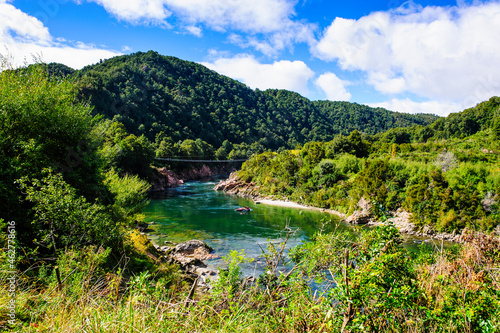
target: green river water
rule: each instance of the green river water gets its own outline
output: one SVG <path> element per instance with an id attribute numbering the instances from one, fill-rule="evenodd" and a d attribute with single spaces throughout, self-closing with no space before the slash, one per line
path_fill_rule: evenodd
<path id="1" fill-rule="evenodd" d="M 307 210 L 295 208 L 271 206 L 262 204 L 257 204 L 247 199 L 212 190 L 219 180 L 205 182 L 189 182 L 179 187 L 170 189 L 160 196 L 154 197 L 144 211 L 146 222 L 152 222 L 149 235 L 150 239 L 158 245 L 164 245 L 165 241 L 180 242 L 193 239 L 203 240 L 214 249 L 217 256 L 223 257 L 233 250 L 245 250 L 247 257 L 256 258 L 254 262 L 243 267 L 245 274 L 249 275 L 259 273 L 263 267 L 262 248 L 266 248 L 266 243 L 270 240 L 280 240 L 284 235 L 283 231 L 287 225 L 298 230 L 288 243 L 288 247 L 294 246 L 308 239 L 321 228 L 326 231 L 339 230 L 348 230 L 355 232 L 352 226 L 339 222 L 337 216 L 315 210 Z M 205 261 L 209 268 L 215 269 L 225 264 L 221 258 Z M 235 209 L 243 206 L 248 206 L 253 210 L 249 213 L 238 213 Z M 408 240 L 407 246 L 415 245 L 416 240 Z"/>

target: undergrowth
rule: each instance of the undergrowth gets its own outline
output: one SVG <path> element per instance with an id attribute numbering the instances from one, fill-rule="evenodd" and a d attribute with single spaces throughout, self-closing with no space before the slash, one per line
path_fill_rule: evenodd
<path id="1" fill-rule="evenodd" d="M 182 276 L 176 268 L 150 259 L 150 265 L 148 269 L 129 271 L 129 257 L 111 258 L 111 250 L 93 246 L 80 249 L 68 249 L 52 264 L 39 262 L 17 275 L 16 306 L 16 326 L 9 326 L 6 312 L 8 276 L 3 266 L 0 278 L 0 323 L 2 331 L 33 332 L 352 332 L 495 332 L 500 330 L 500 242 L 489 235 L 467 233 L 462 245 L 447 249 L 424 245 L 416 256 L 401 246 L 399 236 L 394 227 L 387 225 L 363 232 L 358 236 L 337 232 L 328 234 L 318 233 L 313 240 L 288 251 L 283 245 L 272 242 L 262 253 L 268 265 L 265 271 L 256 281 L 242 276 L 238 264 L 250 260 L 241 252 L 234 252 L 227 256 L 228 269 L 220 272 L 218 280 L 212 281 L 213 288 L 207 292 L 192 289 L 193 280 Z"/>

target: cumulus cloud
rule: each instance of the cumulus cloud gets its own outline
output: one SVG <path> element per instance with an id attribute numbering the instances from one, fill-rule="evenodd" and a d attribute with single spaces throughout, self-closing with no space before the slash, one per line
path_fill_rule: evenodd
<path id="1" fill-rule="evenodd" d="M 469 6 L 463 5 L 455 7 L 413 7 L 385 12 L 376 12 L 356 20 L 339 18 L 335 19 L 312 50 L 316 57 L 329 61 L 337 61 L 343 70 L 363 70 L 367 76 L 367 82 L 380 92 L 388 94 L 409 93 L 432 100 L 459 102 L 465 108 L 500 93 L 500 44 L 497 39 L 500 34 L 500 2 L 490 2 Z"/>
<path id="2" fill-rule="evenodd" d="M 9 57 L 15 67 L 38 60 L 46 62 L 58 62 L 63 63 L 73 68 L 80 68 L 84 66 L 119 54 L 117 52 L 96 48 L 95 46 L 86 44 L 80 42 L 70 45 L 63 39 L 57 39 L 52 37 L 47 29 L 40 20 L 25 13 L 3 0 L 0 3 L 0 45 L 3 49 L 0 52 Z"/>
<path id="3" fill-rule="evenodd" d="M 324 92 L 329 100 L 336 101 L 348 101 L 351 99 L 351 95 L 345 87 L 345 82 L 339 78 L 333 73 L 325 73 L 318 77 L 318 78 L 315 82 L 317 86 L 319 86 Z"/>
<path id="4" fill-rule="evenodd" d="M 415 114 L 420 113 L 424 113 L 433 114 L 441 116 L 446 116 L 451 113 L 462 111 L 464 109 L 460 103 L 454 103 L 433 101 L 417 102 L 413 101 L 408 98 L 404 99 L 393 99 L 389 101 L 380 103 L 369 103 L 368 105 L 372 107 L 381 107 L 393 111 Z"/>
<path id="5" fill-rule="evenodd" d="M 175 21 L 182 29 L 190 32 L 197 37 L 202 35 L 202 27 L 221 32 L 238 31 L 250 36 L 241 37 L 235 42 L 241 47 L 251 47 L 268 55 L 275 55 L 277 51 L 287 47 L 292 47 L 294 42 L 302 42 L 313 43 L 315 25 L 300 22 L 293 20 L 295 13 L 294 7 L 297 1 L 290 0 L 187 0 L 86 0 L 98 4 L 119 19 L 134 23 L 150 23 L 170 26 L 169 20 Z M 233 41 L 230 37 L 229 41 Z"/>
<path id="6" fill-rule="evenodd" d="M 242 82 L 254 89 L 258 88 L 262 90 L 271 88 L 291 90 L 304 95 L 308 95 L 308 90 L 307 86 L 310 79 L 314 78 L 314 73 L 303 61 L 277 61 L 271 64 L 261 64 L 252 55 L 241 55 L 231 58 L 220 58 L 210 63 L 202 63 L 207 67 L 220 73 Z"/>

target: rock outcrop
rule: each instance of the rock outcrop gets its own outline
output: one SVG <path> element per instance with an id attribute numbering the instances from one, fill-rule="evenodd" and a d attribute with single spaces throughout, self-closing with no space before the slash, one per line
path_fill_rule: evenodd
<path id="1" fill-rule="evenodd" d="M 178 177 L 186 181 L 189 180 L 205 180 L 217 175 L 228 174 L 235 171 L 234 167 L 228 164 L 220 165 L 215 164 L 210 166 L 204 165 L 200 167 L 196 167 L 186 168 L 181 171 L 177 173 Z"/>
<path id="2" fill-rule="evenodd" d="M 190 240 L 173 246 L 161 246 L 157 245 L 155 246 L 157 250 L 163 252 L 169 262 L 177 264 L 181 269 L 183 271 L 194 278 L 199 278 L 198 287 L 203 288 L 210 288 L 207 280 L 210 278 L 212 280 L 216 278 L 217 273 L 207 268 L 207 265 L 202 260 L 216 259 L 218 256 L 212 253 L 213 249 L 201 240 Z"/>
<path id="3" fill-rule="evenodd" d="M 230 174 L 229 178 L 225 180 L 222 180 L 213 188 L 217 191 L 223 191 L 229 194 L 236 195 L 249 198 L 253 200 L 257 200 L 261 198 L 258 193 L 258 186 L 254 183 L 247 183 L 243 181 L 239 180 L 235 172 Z"/>
<path id="4" fill-rule="evenodd" d="M 221 165 L 223 166 L 216 165 L 212 166 L 202 165 L 201 167 L 191 166 L 192 167 L 187 167 L 179 171 L 175 172 L 164 167 L 162 168 L 153 168 L 152 185 L 150 192 L 162 192 L 169 188 L 173 188 L 183 184 L 185 181 L 194 180 L 205 180 L 217 175 L 223 174 L 227 174 L 234 171 L 234 167 L 229 165 Z"/>
<path id="5" fill-rule="evenodd" d="M 164 191 L 169 188 L 177 187 L 185 182 L 177 176 L 174 172 L 165 168 L 153 168 L 153 173 L 151 187 L 151 191 L 156 192 Z"/>
<path id="6" fill-rule="evenodd" d="M 411 222 L 411 214 L 400 207 L 397 211 L 391 213 L 391 217 L 387 218 L 387 223 L 393 224 L 399 231 L 401 233 L 414 236 L 425 237 L 454 242 L 461 242 L 461 234 L 440 232 L 435 231 L 432 227 L 427 225 L 420 229 Z M 384 222 L 377 220 L 370 211 L 371 205 L 366 199 L 361 198 L 358 203 L 359 210 L 353 211 L 355 212 L 344 220 L 347 222 L 353 224 L 364 224 L 372 226 L 382 225 Z"/>
<path id="7" fill-rule="evenodd" d="M 366 224 L 370 222 L 372 222 L 372 216 L 370 210 L 371 206 L 369 202 L 367 201 L 362 197 L 358 202 L 357 206 L 361 209 L 359 210 L 354 211 L 352 215 L 348 216 L 345 220 L 347 222 L 351 224 Z"/>

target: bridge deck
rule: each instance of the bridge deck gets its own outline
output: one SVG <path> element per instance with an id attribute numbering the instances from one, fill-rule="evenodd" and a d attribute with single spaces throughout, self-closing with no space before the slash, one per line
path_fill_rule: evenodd
<path id="1" fill-rule="evenodd" d="M 185 159 L 171 158 L 167 158 L 159 157 L 154 159 L 157 159 L 155 160 L 174 162 L 182 162 L 201 163 L 226 163 L 239 162 L 243 162 L 247 160 L 248 159 L 244 159 L 224 160 L 199 160 Z"/>

